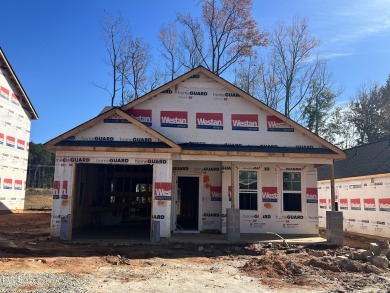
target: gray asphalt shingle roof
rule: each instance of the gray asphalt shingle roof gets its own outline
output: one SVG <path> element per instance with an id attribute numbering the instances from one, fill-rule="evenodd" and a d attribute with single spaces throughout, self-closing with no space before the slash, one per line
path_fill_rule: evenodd
<path id="1" fill-rule="evenodd" d="M 386 139 L 377 142 L 359 146 L 344 150 L 347 155 L 346 159 L 335 162 L 335 179 L 379 174 L 390 173 L 390 139 Z M 318 180 L 326 180 L 330 179 L 329 166 L 318 168 Z"/>
<path id="2" fill-rule="evenodd" d="M 292 153 L 315 154 L 335 154 L 332 150 L 325 148 L 307 148 L 287 147 L 271 146 L 257 145 L 259 146 L 253 145 L 232 145 L 210 144 L 183 143 L 179 145 L 185 150 L 196 150 L 203 151 L 201 150 L 210 151 L 229 151 L 252 152 L 280 153 Z"/>

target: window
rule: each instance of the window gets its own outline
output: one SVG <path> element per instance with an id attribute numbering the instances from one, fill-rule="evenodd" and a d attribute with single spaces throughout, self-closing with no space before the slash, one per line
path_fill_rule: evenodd
<path id="1" fill-rule="evenodd" d="M 257 210 L 257 171 L 253 171 L 239 170 L 239 206 L 241 210 Z"/>
<path id="2" fill-rule="evenodd" d="M 283 172 L 283 210 L 291 212 L 302 212 L 301 187 L 301 172 Z"/>

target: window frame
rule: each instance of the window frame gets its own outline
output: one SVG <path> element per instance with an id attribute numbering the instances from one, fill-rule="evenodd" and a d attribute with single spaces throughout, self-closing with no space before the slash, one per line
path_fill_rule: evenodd
<path id="1" fill-rule="evenodd" d="M 283 213 L 303 213 L 304 211 L 303 196 L 304 196 L 303 191 L 303 174 L 302 170 L 282 170 L 281 191 L 281 199 L 282 197 L 281 209 Z M 298 202 L 299 200 L 299 204 L 300 210 L 296 209 L 292 209 L 294 208 L 294 206 L 289 209 L 285 209 L 286 207 L 285 196 L 289 196 L 288 195 L 296 196 L 300 195 L 300 200 L 294 199 L 289 199 L 294 202 Z M 293 180 L 291 174 L 299 174 L 299 181 Z M 289 181 L 285 181 L 285 173 L 289 173 L 290 175 Z M 287 182 L 291 184 L 291 188 L 289 189 L 285 188 L 285 183 Z M 294 183 L 296 183 L 298 182 L 300 183 L 299 190 L 297 189 L 296 184 L 294 187 Z"/>
<path id="2" fill-rule="evenodd" d="M 259 193 L 259 170 L 253 169 L 242 169 L 238 170 L 238 205 L 240 210 L 245 211 L 258 211 L 259 209 L 259 201 L 258 197 Z M 240 188 L 240 176 L 242 172 L 252 172 L 256 174 L 255 179 L 256 177 L 256 188 L 254 189 L 249 188 L 249 184 L 248 183 L 248 188 Z M 242 196 L 244 196 L 247 195 L 247 201 L 244 208 L 244 203 L 241 204 L 241 200 Z"/>

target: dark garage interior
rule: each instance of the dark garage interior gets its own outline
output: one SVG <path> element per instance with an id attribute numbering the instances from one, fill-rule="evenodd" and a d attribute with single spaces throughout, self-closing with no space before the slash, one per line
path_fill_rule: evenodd
<path id="1" fill-rule="evenodd" d="M 110 238 L 121 239 L 149 239 L 150 235 L 151 212 L 152 202 L 153 170 L 153 165 L 119 165 L 97 164 L 78 164 L 76 171 L 76 178 L 73 207 L 72 234 L 72 239 L 106 239 Z"/>

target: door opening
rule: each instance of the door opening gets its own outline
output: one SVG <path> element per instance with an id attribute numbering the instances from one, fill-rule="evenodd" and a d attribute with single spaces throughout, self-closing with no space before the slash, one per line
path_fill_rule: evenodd
<path id="1" fill-rule="evenodd" d="M 198 225 L 199 218 L 199 177 L 192 177 L 182 176 L 177 178 L 177 186 L 176 209 L 176 230 L 199 230 L 199 223 Z"/>
<path id="2" fill-rule="evenodd" d="M 73 235 L 78 239 L 90 238 L 131 239 L 148 239 L 150 235 L 150 228 L 152 201 L 153 169 L 153 165 L 123 165 L 89 164 L 78 164 L 76 171 L 75 198 L 73 206 L 72 229 Z"/>

